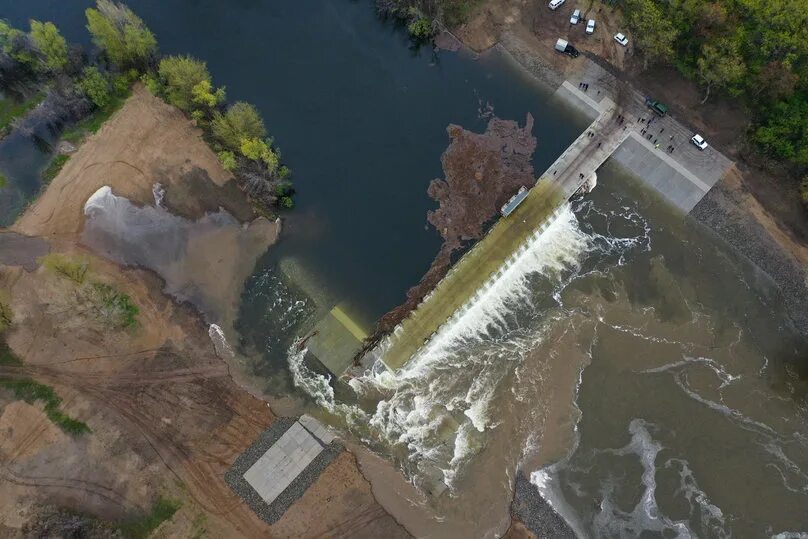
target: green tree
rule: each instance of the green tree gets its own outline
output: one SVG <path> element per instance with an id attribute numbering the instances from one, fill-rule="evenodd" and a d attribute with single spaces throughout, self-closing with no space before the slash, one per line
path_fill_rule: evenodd
<path id="1" fill-rule="evenodd" d="M 808 174 L 802 180 L 800 184 L 800 193 L 801 201 L 804 206 L 808 207 Z"/>
<path id="2" fill-rule="evenodd" d="M 97 0 L 97 8 L 88 8 L 85 12 L 88 22 L 87 27 L 93 38 L 94 43 L 105 52 L 111 61 L 120 67 L 145 65 L 156 53 L 157 47 L 156 39 L 140 18 L 125 5 L 109 0 Z"/>
<path id="3" fill-rule="evenodd" d="M 706 102 L 713 87 L 727 87 L 739 83 L 745 74 L 746 67 L 733 43 L 727 40 L 723 40 L 718 45 L 705 44 L 702 48 L 702 53 L 697 62 L 698 77 L 706 84 L 706 92 L 701 104 Z"/>
<path id="4" fill-rule="evenodd" d="M 212 131 L 215 138 L 224 146 L 232 150 L 240 150 L 243 139 L 262 139 L 266 134 L 265 128 L 260 115 L 253 105 L 245 102 L 236 102 L 223 114 L 218 112 L 214 114 L 212 125 Z"/>
<path id="5" fill-rule="evenodd" d="M 169 56 L 160 61 L 158 72 L 164 85 L 168 102 L 187 112 L 192 111 L 194 104 L 194 88 L 201 83 L 206 83 L 210 86 L 211 78 L 205 63 L 189 56 Z"/>
<path id="6" fill-rule="evenodd" d="M 95 66 L 90 66 L 83 69 L 82 77 L 77 84 L 79 88 L 97 107 L 101 108 L 108 104 L 110 100 L 110 88 L 109 81 Z"/>
<path id="7" fill-rule="evenodd" d="M 220 162 L 225 170 L 232 172 L 237 168 L 237 162 L 236 157 L 234 153 L 230 151 L 220 151 L 217 155 Z"/>
<path id="8" fill-rule="evenodd" d="M 208 109 L 211 109 L 225 100 L 225 92 L 223 88 L 214 89 L 210 81 L 208 80 L 203 80 L 192 87 L 192 101 L 196 104 Z"/>
<path id="9" fill-rule="evenodd" d="M 675 55 L 673 46 L 678 34 L 671 21 L 661 10 L 657 3 L 652 0 L 625 0 L 625 10 L 627 23 L 632 32 L 632 36 L 638 49 L 642 51 L 643 55 L 644 68 L 648 68 L 648 63 L 669 60 Z"/>
<path id="10" fill-rule="evenodd" d="M 773 101 L 775 101 L 786 98 L 793 94 L 801 78 L 792 71 L 788 65 L 781 61 L 770 61 L 761 69 L 756 78 L 756 83 L 753 91 L 754 95 L 762 95 Z"/>
<path id="11" fill-rule="evenodd" d="M 35 70 L 37 63 L 37 58 L 35 52 L 35 48 L 29 36 L 20 30 L 12 27 L 5 21 L 0 20 L 0 49 L 11 58 L 18 63 Z"/>
<path id="12" fill-rule="evenodd" d="M 43 23 L 35 20 L 31 20 L 30 25 L 31 29 L 30 36 L 33 43 L 42 55 L 45 66 L 52 71 L 59 71 L 67 64 L 68 58 L 68 49 L 66 40 L 60 33 L 58 29 L 53 23 L 47 22 Z"/>
<path id="13" fill-rule="evenodd" d="M 243 138 L 241 144 L 241 154 L 252 160 L 261 161 L 266 165 L 270 172 L 274 173 L 277 169 L 279 164 L 279 155 L 270 148 L 266 141 L 256 138 Z"/>
<path id="14" fill-rule="evenodd" d="M 755 131 L 754 138 L 771 156 L 788 159 L 800 166 L 808 166 L 808 91 L 804 91 L 793 94 L 788 100 L 777 103 L 768 113 L 766 122 Z"/>
<path id="15" fill-rule="evenodd" d="M 431 20 L 425 17 L 417 17 L 408 24 L 408 31 L 412 37 L 418 40 L 427 40 L 432 37 L 434 33 L 433 24 Z"/>

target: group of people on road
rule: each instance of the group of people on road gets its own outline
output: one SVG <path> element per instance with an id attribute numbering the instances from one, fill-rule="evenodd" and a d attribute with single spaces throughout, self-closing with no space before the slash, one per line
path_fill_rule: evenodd
<path id="1" fill-rule="evenodd" d="M 660 149 L 661 144 L 658 142 L 664 131 L 664 127 L 661 127 L 656 137 L 651 133 L 649 128 L 656 118 L 652 118 L 647 121 L 647 124 L 644 117 L 640 117 L 638 120 L 641 126 L 640 129 L 641 134 L 650 141 L 652 138 L 655 149 Z M 666 147 L 665 151 L 668 153 L 673 153 L 675 149 L 673 143 L 674 139 L 674 135 L 669 135 L 669 143 Z M 646 125 L 643 128 L 642 125 Z"/>

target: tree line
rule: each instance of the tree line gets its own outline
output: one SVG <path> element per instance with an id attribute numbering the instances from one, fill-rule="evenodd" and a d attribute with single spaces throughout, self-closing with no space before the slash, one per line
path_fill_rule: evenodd
<path id="1" fill-rule="evenodd" d="M 808 170 L 808 11 L 803 0 L 621 0 L 621 5 L 634 41 L 646 64 L 661 62 L 673 64 L 685 75 L 702 85 L 704 103 L 718 91 L 743 100 L 753 112 L 753 124 L 748 135 L 761 151 L 773 158 L 788 161 L 801 176 Z M 808 184 L 803 192 L 808 203 Z"/>
<path id="2" fill-rule="evenodd" d="M 471 10 L 481 0 L 376 0 L 376 6 L 379 13 L 383 16 L 393 17 L 405 23 L 410 34 L 415 40 L 429 40 L 440 30 L 441 26 L 455 27 L 465 22 Z"/>
<path id="3" fill-rule="evenodd" d="M 190 56 L 160 56 L 155 36 L 138 16 L 124 4 L 110 0 L 97 0 L 96 7 L 86 9 L 87 28 L 97 49 L 88 54 L 79 47 L 69 45 L 53 23 L 31 20 L 29 33 L 12 27 L 5 21 L 0 21 L 0 88 L 9 93 L 24 96 L 27 91 L 47 86 L 52 94 L 84 102 L 88 112 L 106 109 L 118 97 L 128 93 L 133 83 L 138 79 L 153 93 L 186 113 L 203 131 L 206 140 L 218 156 L 223 167 L 233 173 L 239 185 L 257 205 L 267 211 L 274 207 L 293 208 L 293 186 L 289 180 L 290 170 L 281 162 L 281 154 L 267 134 L 262 118 L 254 106 L 246 102 L 226 103 L 225 88 L 215 86 L 205 63 Z"/>

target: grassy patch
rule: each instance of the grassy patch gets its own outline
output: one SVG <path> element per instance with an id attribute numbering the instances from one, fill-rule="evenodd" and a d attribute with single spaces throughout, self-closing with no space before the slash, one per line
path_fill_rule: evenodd
<path id="1" fill-rule="evenodd" d="M 124 537 L 132 539 L 145 539 L 165 521 L 169 520 L 176 512 L 181 505 L 179 501 L 169 499 L 161 496 L 154 503 L 150 511 L 139 518 L 125 523 L 119 527 Z"/>
<path id="2" fill-rule="evenodd" d="M 5 293 L 0 290 L 0 332 L 4 331 L 11 325 L 13 318 L 13 313 L 12 311 Z"/>
<path id="3" fill-rule="evenodd" d="M 2 188 L 6 186 L 7 184 L 7 178 L 1 172 L 0 175 L 0 188 Z"/>
<path id="4" fill-rule="evenodd" d="M 131 94 L 131 86 L 124 91 L 112 94 L 109 102 L 103 107 L 98 108 L 93 111 L 91 115 L 79 122 L 71 128 L 64 131 L 61 139 L 75 144 L 79 142 L 87 135 L 97 132 L 100 128 L 124 103 Z"/>
<path id="5" fill-rule="evenodd" d="M 41 178 L 44 183 L 50 183 L 59 173 L 70 157 L 69 155 L 57 154 L 50 162 L 41 174 Z"/>
<path id="6" fill-rule="evenodd" d="M 8 98 L 0 99 L 0 138 L 4 137 L 11 131 L 12 125 L 14 120 L 25 115 L 39 104 L 45 97 L 45 92 L 40 92 L 25 101 L 18 102 Z"/>
<path id="7" fill-rule="evenodd" d="M 0 366 L 18 366 L 22 365 L 21 359 L 16 356 L 6 343 L 0 340 Z"/>
<path id="8" fill-rule="evenodd" d="M 71 280 L 78 284 L 83 284 L 86 278 L 89 267 L 89 262 L 86 258 L 58 253 L 51 253 L 44 256 L 40 259 L 41 264 L 49 270 L 54 272 Z"/>
<path id="9" fill-rule="evenodd" d="M 8 389 L 14 393 L 16 399 L 32 404 L 37 401 L 42 401 L 45 406 L 45 413 L 50 420 L 63 431 L 72 435 L 79 435 L 91 432 L 89 426 L 82 422 L 69 417 L 58 409 L 61 403 L 61 399 L 51 387 L 37 382 L 29 378 L 14 379 L 6 378 L 0 378 L 0 387 Z"/>
<path id="10" fill-rule="evenodd" d="M 139 309 L 127 294 L 120 292 L 112 286 L 104 283 L 93 282 L 88 285 L 89 297 L 92 303 L 97 307 L 98 311 L 99 317 L 115 327 L 130 328 L 137 325 L 137 316 L 139 313 Z"/>
<path id="11" fill-rule="evenodd" d="M 110 328 L 136 328 L 139 309 L 130 296 L 118 290 L 112 285 L 94 280 L 89 278 L 90 265 L 88 259 L 81 256 L 58 253 L 51 253 L 40 258 L 40 263 L 49 270 L 72 281 L 79 286 L 76 297 L 79 302 L 90 308 L 91 312 L 102 322 Z"/>

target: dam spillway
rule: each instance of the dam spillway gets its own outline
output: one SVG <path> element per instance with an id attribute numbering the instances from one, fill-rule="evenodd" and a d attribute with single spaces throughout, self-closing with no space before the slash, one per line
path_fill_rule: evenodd
<path id="1" fill-rule="evenodd" d="M 364 364 L 381 360 L 387 368 L 394 371 L 400 368 L 428 342 L 442 326 L 458 318 L 494 284 L 527 249 L 530 242 L 538 239 L 567 201 L 586 182 L 594 177 L 595 171 L 625 139 L 627 133 L 614 122 L 616 104 L 607 97 L 598 104 L 602 112 L 595 120 L 546 171 L 529 191 L 523 202 L 509 215 L 498 220 L 485 237 L 464 255 L 413 312 L 364 357 Z"/>
<path id="2" fill-rule="evenodd" d="M 596 178 L 596 170 L 612 155 L 621 164 L 658 192 L 670 203 L 687 214 L 725 173 L 732 162 L 714 149 L 701 153 L 685 144 L 673 157 L 645 137 L 646 118 L 649 114 L 639 93 L 632 89 L 623 89 L 612 95 L 621 105 L 605 94 L 597 101 L 566 80 L 555 93 L 565 100 L 574 103 L 594 120 L 539 178 L 522 203 L 509 216 L 499 219 L 486 236 L 459 260 L 444 278 L 413 312 L 364 356 L 362 363 L 366 367 L 379 360 L 391 371 L 399 369 L 429 341 L 441 327 L 462 315 L 524 252 L 531 241 L 537 239 L 550 224 L 569 199 L 585 185 Z M 688 129 L 669 116 L 655 123 L 663 125 L 680 140 L 687 140 Z"/>

